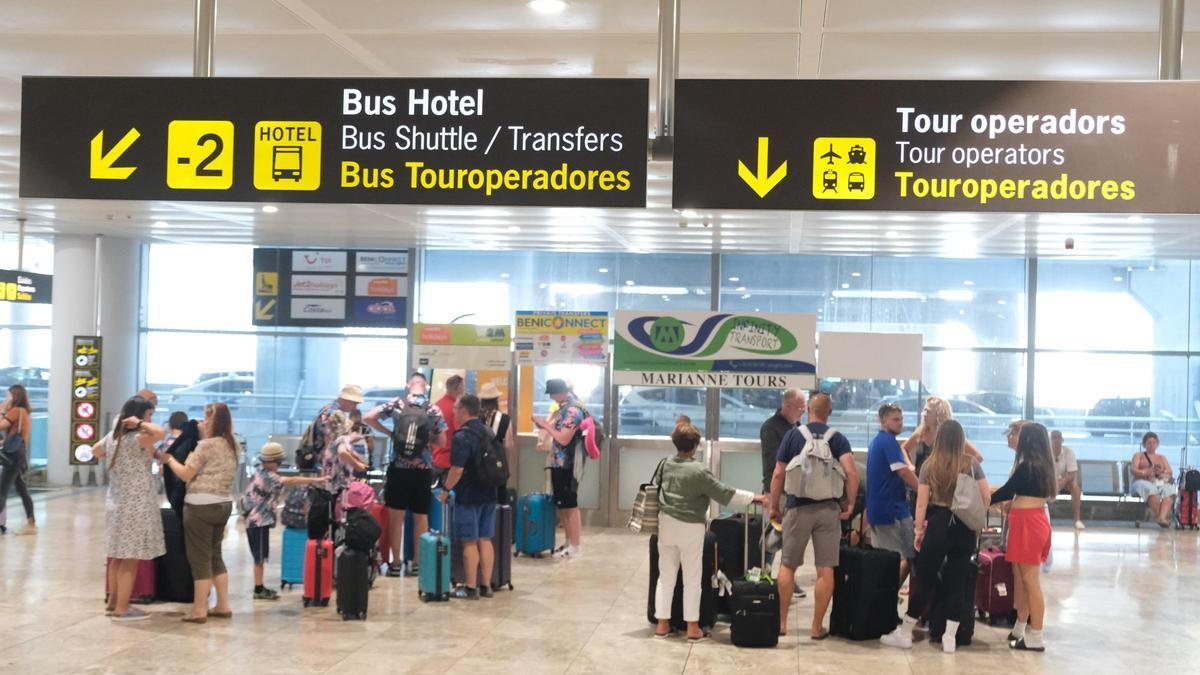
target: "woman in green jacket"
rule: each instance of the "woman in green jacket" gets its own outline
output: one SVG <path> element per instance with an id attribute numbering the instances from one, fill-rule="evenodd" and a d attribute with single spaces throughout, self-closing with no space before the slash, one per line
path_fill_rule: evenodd
<path id="1" fill-rule="evenodd" d="M 690 422 L 681 421 L 670 436 L 677 450 L 676 456 L 663 460 L 659 493 L 658 536 L 659 574 L 655 600 L 655 616 L 658 620 L 655 637 L 666 637 L 672 634 L 669 621 L 677 575 L 682 565 L 684 590 L 683 617 L 687 624 L 688 641 L 694 643 L 707 639 L 708 635 L 699 625 L 702 572 L 703 545 L 710 500 L 725 504 L 765 503 L 765 496 L 727 486 L 716 479 L 708 468 L 694 457 L 702 436 Z"/>

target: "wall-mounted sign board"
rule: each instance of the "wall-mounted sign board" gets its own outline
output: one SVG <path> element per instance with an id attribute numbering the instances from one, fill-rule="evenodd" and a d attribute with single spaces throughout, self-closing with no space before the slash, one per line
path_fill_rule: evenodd
<path id="1" fill-rule="evenodd" d="M 253 324 L 266 327 L 383 327 L 398 328 L 407 326 L 408 252 L 403 250 L 288 249 L 256 248 L 254 252 L 254 283 Z"/>

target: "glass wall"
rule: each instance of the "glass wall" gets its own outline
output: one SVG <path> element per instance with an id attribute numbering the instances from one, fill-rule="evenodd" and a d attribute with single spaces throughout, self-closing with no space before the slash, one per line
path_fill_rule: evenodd
<path id="1" fill-rule="evenodd" d="M 224 400 L 233 412 L 236 430 L 254 450 L 272 434 L 301 434 L 321 406 L 335 398 L 343 383 L 354 383 L 364 387 L 368 406 L 387 400 L 406 380 L 407 347 L 405 330 L 371 329 L 265 329 L 252 326 L 252 246 L 154 245 L 148 247 L 145 279 L 146 309 L 143 328 L 143 382 L 159 394 L 161 419 L 170 411 L 182 410 L 194 418 L 201 417 L 205 403 Z"/>
<path id="2" fill-rule="evenodd" d="M 27 305 L 0 301 L 0 390 L 17 383 L 25 386 L 28 392 L 32 409 L 31 464 L 36 467 L 45 466 L 47 454 L 47 425 L 46 418 L 50 365 L 50 334 L 52 306 L 48 304 Z M 53 239 L 49 237 L 26 237 L 21 262 L 23 270 L 43 274 L 53 274 Z M 16 233 L 0 233 L 0 269 L 18 269 L 18 239 Z"/>

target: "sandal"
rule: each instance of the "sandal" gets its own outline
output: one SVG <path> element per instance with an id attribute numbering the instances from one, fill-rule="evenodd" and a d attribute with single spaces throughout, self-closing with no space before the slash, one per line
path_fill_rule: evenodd
<path id="1" fill-rule="evenodd" d="M 653 636 L 657 639 L 663 639 L 673 637 L 678 635 L 678 630 L 672 629 L 665 633 L 661 633 L 655 632 Z"/>
<path id="2" fill-rule="evenodd" d="M 699 636 L 688 636 L 687 640 L 689 644 L 696 644 L 704 642 L 709 640 L 710 636 L 709 632 L 705 631 Z"/>
<path id="3" fill-rule="evenodd" d="M 830 632 L 828 630 L 824 630 L 818 635 L 810 635 L 811 640 L 819 641 L 824 640 L 830 636 Z"/>
<path id="4" fill-rule="evenodd" d="M 233 611 L 225 612 L 209 611 L 207 616 L 212 618 L 223 619 L 232 619 L 233 615 Z"/>
<path id="5" fill-rule="evenodd" d="M 184 616 L 181 621 L 185 623 L 198 624 L 205 624 L 207 621 L 207 617 Z"/>

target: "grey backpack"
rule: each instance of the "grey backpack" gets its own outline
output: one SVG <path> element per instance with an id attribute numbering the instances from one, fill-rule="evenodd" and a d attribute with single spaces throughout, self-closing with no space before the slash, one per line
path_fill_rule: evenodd
<path id="1" fill-rule="evenodd" d="M 804 448 L 787 464 L 785 476 L 785 490 L 788 495 L 816 501 L 843 498 L 846 478 L 845 468 L 832 455 L 829 442 L 838 432 L 831 427 L 816 436 L 806 424 L 791 433 L 799 433 L 805 440 Z"/>

